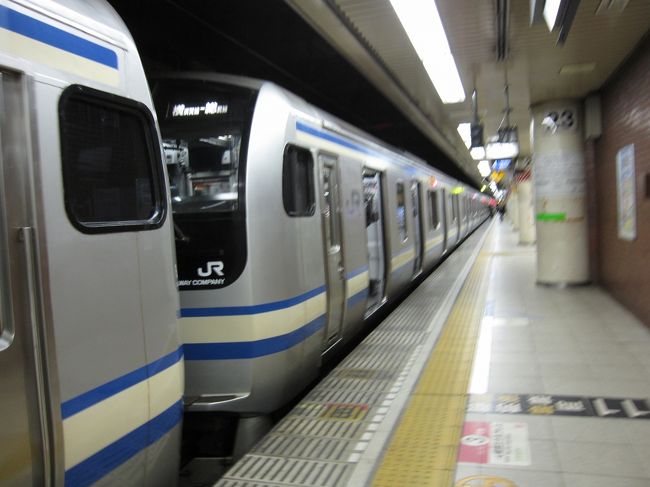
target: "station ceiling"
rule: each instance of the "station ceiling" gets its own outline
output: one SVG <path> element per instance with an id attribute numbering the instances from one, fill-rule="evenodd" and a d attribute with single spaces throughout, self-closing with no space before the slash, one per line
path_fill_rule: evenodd
<path id="1" fill-rule="evenodd" d="M 544 23 L 531 25 L 529 0 L 436 0 L 466 93 L 466 102 L 443 106 L 388 0 L 109 0 L 132 32 L 148 72 L 175 70 L 208 70 L 272 80 L 326 110 L 397 147 L 416 154 L 442 170 L 476 186 L 481 179 L 456 129 L 458 123 L 472 120 L 470 100 L 473 88 L 477 89 L 480 120 L 485 124 L 486 136 L 493 135 L 503 118 L 506 71 L 510 94 L 511 124 L 518 125 L 522 157 L 530 156 L 529 133 L 529 107 L 534 103 L 560 98 L 583 97 L 601 87 L 650 28 L 650 0 L 582 0 L 565 44 L 556 45 L 557 33 L 550 33 Z M 497 61 L 497 3 L 507 8 L 506 60 Z M 559 74 L 563 67 L 567 67 L 574 74 Z"/>

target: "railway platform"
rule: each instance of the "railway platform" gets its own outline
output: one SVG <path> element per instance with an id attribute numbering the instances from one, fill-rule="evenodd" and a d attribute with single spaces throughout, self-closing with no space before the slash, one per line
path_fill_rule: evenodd
<path id="1" fill-rule="evenodd" d="M 650 483 L 650 401 L 650 331 L 597 286 L 558 288 L 535 285 L 535 246 L 520 246 L 509 224 L 495 219 L 479 228 L 268 434 L 216 484 L 221 487 L 308 486 L 561 487 L 647 487 Z"/>

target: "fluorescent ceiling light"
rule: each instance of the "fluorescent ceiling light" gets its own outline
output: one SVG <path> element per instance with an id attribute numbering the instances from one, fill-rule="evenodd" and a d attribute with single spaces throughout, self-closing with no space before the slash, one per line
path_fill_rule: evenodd
<path id="1" fill-rule="evenodd" d="M 519 144 L 515 142 L 491 142 L 486 145 L 485 150 L 485 156 L 489 159 L 511 159 L 516 157 L 519 153 Z"/>
<path id="2" fill-rule="evenodd" d="M 457 128 L 457 130 L 463 141 L 468 149 L 470 148 L 471 144 L 471 123 L 460 123 Z"/>
<path id="3" fill-rule="evenodd" d="M 435 88 L 443 103 L 459 103 L 465 101 L 465 93 L 436 5 L 433 0 L 390 0 L 393 7 L 412 44 L 423 64 Z"/>
<path id="4" fill-rule="evenodd" d="M 486 155 L 485 154 L 485 148 L 483 147 L 474 147 L 470 149 L 470 151 L 471 157 L 475 160 L 480 160 L 485 159 Z"/>
<path id="5" fill-rule="evenodd" d="M 594 70 L 596 66 L 596 62 L 589 62 L 587 63 L 581 63 L 569 64 L 565 65 L 560 68 L 559 74 L 564 75 L 572 75 L 586 73 L 590 72 Z"/>
<path id="6" fill-rule="evenodd" d="M 561 0 L 546 0 L 543 12 L 543 15 L 550 32 L 555 28 L 560 7 L 561 3 Z"/>
<path id="7" fill-rule="evenodd" d="M 488 160 L 481 160 L 477 165 L 480 175 L 485 178 L 491 174 L 491 169 L 490 164 Z"/>

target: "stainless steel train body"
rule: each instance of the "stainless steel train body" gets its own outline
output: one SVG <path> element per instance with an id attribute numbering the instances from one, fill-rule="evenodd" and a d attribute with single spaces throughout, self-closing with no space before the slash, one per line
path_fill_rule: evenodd
<path id="1" fill-rule="evenodd" d="M 176 289 L 171 218 L 158 130 L 144 72 L 131 36 L 113 9 L 103 1 L 67 0 L 0 0 L 0 383 L 0 486 L 52 485 L 175 485 L 179 461 L 183 382 L 182 350 L 177 329 L 178 299 Z"/>
<path id="2" fill-rule="evenodd" d="M 399 153 L 357 129 L 321 111 L 272 83 L 219 75 L 189 74 L 153 80 L 152 91 L 160 122 L 172 191 L 181 302 L 181 332 L 186 362 L 186 407 L 192 411 L 231 411 L 243 413 L 269 413 L 284 404 L 316 376 L 323 356 L 357 333 L 368 316 L 403 291 L 421 273 L 429 270 L 488 216 L 486 197 L 407 154 Z"/>

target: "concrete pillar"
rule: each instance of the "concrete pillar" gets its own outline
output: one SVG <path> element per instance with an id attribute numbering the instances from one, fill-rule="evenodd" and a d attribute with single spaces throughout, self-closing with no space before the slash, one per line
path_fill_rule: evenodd
<path id="1" fill-rule="evenodd" d="M 519 233 L 519 244 L 526 245 L 534 244 L 536 235 L 533 193 L 533 187 L 530 172 L 526 172 L 518 182 L 518 201 Z"/>
<path id="2" fill-rule="evenodd" d="M 532 128 L 534 181 L 536 202 L 535 206 L 537 234 L 537 282 L 544 284 L 570 285 L 589 282 L 588 241 L 586 211 L 586 188 L 581 104 L 575 100 L 560 100 L 538 104 L 531 107 L 533 119 Z"/>
<path id="3" fill-rule="evenodd" d="M 518 195 L 517 186 L 516 182 L 514 180 L 511 185 L 510 192 L 508 200 L 508 204 L 507 213 L 509 213 L 511 217 L 511 221 L 513 230 L 517 231 L 519 227 Z"/>

